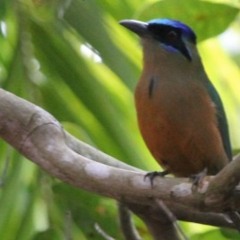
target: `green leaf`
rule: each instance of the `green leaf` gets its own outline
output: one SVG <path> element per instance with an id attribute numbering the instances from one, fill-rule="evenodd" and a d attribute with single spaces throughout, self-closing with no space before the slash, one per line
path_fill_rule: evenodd
<path id="1" fill-rule="evenodd" d="M 136 18 L 143 20 L 148 20 L 156 18 L 169 18 L 179 20 L 185 23 L 194 29 L 198 37 L 199 41 L 215 36 L 223 32 L 236 17 L 239 11 L 239 9 L 229 5 L 212 3 L 211 2 L 195 0 L 181 0 L 183 1 L 175 0 L 166 0 L 164 1 L 157 1 L 149 3 L 143 6 L 136 14 Z"/>
<path id="2" fill-rule="evenodd" d="M 70 186 L 66 184 L 58 184 L 53 187 L 53 189 L 55 200 L 59 208 L 63 212 L 70 212 L 75 225 L 83 232 L 87 239 L 91 239 L 102 240 L 102 238 L 94 228 L 94 226 L 96 223 L 100 225 L 102 229 L 106 230 L 109 235 L 117 239 L 121 239 L 120 229 L 118 225 L 118 220 L 116 216 L 117 210 L 114 201 L 77 189 Z"/>
<path id="3" fill-rule="evenodd" d="M 49 239 L 53 240 L 57 240 L 64 239 L 62 235 L 63 234 L 61 234 L 57 231 L 54 229 L 48 229 L 48 230 L 38 233 L 31 239 L 34 240 L 49 240 Z"/>
<path id="4" fill-rule="evenodd" d="M 239 233 L 237 231 L 233 231 L 233 230 L 228 232 L 228 234 L 222 234 L 222 232 L 218 229 L 213 229 L 215 230 L 210 230 L 205 232 L 201 234 L 197 234 L 190 239 L 195 240 L 204 240 L 215 239 L 219 240 L 232 239 L 238 239 L 239 237 Z"/>

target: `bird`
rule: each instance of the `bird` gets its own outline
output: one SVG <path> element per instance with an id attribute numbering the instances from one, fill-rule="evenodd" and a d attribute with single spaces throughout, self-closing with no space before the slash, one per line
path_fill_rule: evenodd
<path id="1" fill-rule="evenodd" d="M 168 174 L 172 174 L 177 177 L 189 177 L 196 175 L 205 170 L 207 175 L 215 175 L 231 161 L 232 156 L 228 125 L 224 107 L 219 94 L 207 75 L 197 48 L 197 37 L 193 30 L 185 24 L 177 20 L 165 18 L 155 19 L 146 22 L 130 19 L 120 21 L 120 24 L 140 37 L 143 50 L 143 69 L 135 90 L 135 103 L 139 128 L 146 145 L 154 158 L 164 170 L 163 172 L 152 172 L 152 179 L 159 173 L 163 175 Z"/>

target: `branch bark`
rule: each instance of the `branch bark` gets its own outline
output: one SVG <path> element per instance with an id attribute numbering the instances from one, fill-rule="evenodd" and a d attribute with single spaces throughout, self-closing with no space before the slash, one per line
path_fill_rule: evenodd
<path id="1" fill-rule="evenodd" d="M 221 171 L 215 176 L 209 184 L 208 188 L 206 192 L 205 203 L 207 205 L 214 206 L 218 208 L 221 207 L 230 210 L 238 208 L 239 210 L 239 205 L 235 202 L 234 204 L 234 202 L 227 204 L 226 202 L 230 200 L 228 197 L 234 194 L 234 190 L 237 185 L 240 181 L 240 154 L 236 156 L 235 156 L 231 164 L 229 164 Z M 235 194 L 239 194 L 236 190 Z"/>
<path id="2" fill-rule="evenodd" d="M 216 207 L 216 199 L 228 192 L 235 193 L 230 195 L 227 202 L 224 200 L 225 208 L 240 209 L 239 193 L 235 187 L 239 180 L 238 172 L 240 157 L 234 160 L 215 177 L 206 177 L 198 190 L 192 192 L 192 184 L 189 179 L 171 178 L 156 178 L 152 189 L 150 182 L 144 180 L 145 171 L 128 165 L 111 157 L 104 153 L 78 140 L 62 129 L 60 123 L 51 115 L 39 107 L 24 100 L 10 93 L 0 89 L 0 136 L 11 145 L 30 160 L 34 162 L 50 174 L 76 187 L 83 189 L 122 201 L 131 204 L 141 205 L 149 212 L 149 208 L 156 209 L 156 204 L 154 199 L 161 199 L 174 214 L 178 219 L 208 224 L 218 226 L 233 227 L 233 224 L 225 218 L 222 212 L 221 203 Z M 159 217 L 155 216 L 157 222 Z M 154 226 L 155 222 L 150 224 Z"/>

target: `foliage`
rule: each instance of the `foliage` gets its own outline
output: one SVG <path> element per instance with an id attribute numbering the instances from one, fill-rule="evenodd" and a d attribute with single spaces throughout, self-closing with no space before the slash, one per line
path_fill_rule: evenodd
<path id="1" fill-rule="evenodd" d="M 118 0 L 114 1 L 98 0 L 1 0 L 0 5 L 0 79 L 1 87 L 43 107 L 57 118 L 67 130 L 84 141 L 121 160 L 144 169 L 158 169 L 159 167 L 147 151 L 139 134 L 136 121 L 132 93 L 141 70 L 141 51 L 137 37 L 123 29 L 118 23 L 119 19 L 136 18 L 145 20 L 160 17 L 168 17 L 180 19 L 193 27 L 196 31 L 200 42 L 199 47 L 205 65 L 210 77 L 222 96 L 228 114 L 232 142 L 235 149 L 240 147 L 240 134 L 238 125 L 240 98 L 240 88 L 239 84 L 240 72 L 237 63 L 240 59 L 239 52 L 234 55 L 234 60 L 223 48 L 217 36 L 228 28 L 237 29 L 239 5 L 239 1 L 226 0 L 221 3 L 185 0 L 181 1 L 174 0 L 162 1 Z M 122 239 L 118 224 L 115 203 L 111 200 L 78 190 L 52 179 L 30 162 L 26 160 L 2 141 L 0 147 L 1 160 L 0 165 L 1 173 L 0 210 L 0 239 L 65 239 L 70 236 L 74 239 L 102 239 L 92 227 L 97 222 L 104 230 L 117 239 Z M 194 235 L 194 239 L 210 238 L 227 239 L 218 229 L 209 229 L 184 223 L 184 228 L 189 236 Z M 149 238 L 142 223 L 136 218 L 137 225 L 145 240 Z"/>

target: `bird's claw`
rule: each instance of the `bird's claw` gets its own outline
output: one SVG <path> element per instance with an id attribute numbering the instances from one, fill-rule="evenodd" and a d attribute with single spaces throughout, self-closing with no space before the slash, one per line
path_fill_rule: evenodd
<path id="1" fill-rule="evenodd" d="M 148 178 L 149 178 L 151 186 L 152 188 L 153 186 L 153 182 L 155 178 L 155 177 L 159 176 L 157 177 L 163 177 L 167 175 L 168 173 L 169 175 L 169 171 L 167 170 L 160 172 L 157 171 L 149 172 L 144 176 L 144 181 Z"/>

